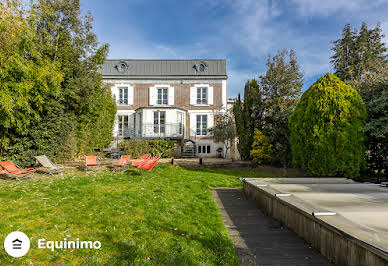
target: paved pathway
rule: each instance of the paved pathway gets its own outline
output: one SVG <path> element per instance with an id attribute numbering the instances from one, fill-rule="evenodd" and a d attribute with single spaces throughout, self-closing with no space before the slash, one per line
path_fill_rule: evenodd
<path id="1" fill-rule="evenodd" d="M 220 211 L 224 223 L 228 230 L 236 249 L 241 265 L 330 265 L 325 257 L 324 257 L 312 248 L 302 239 L 298 237 L 295 233 L 282 227 L 280 223 L 265 214 L 256 207 L 254 203 L 247 200 L 244 195 L 242 189 L 226 188 L 216 188 L 212 190 L 213 196 Z"/>

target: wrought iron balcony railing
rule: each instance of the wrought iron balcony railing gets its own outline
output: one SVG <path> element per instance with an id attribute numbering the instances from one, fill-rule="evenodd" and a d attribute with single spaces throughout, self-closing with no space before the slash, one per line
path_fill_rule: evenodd
<path id="1" fill-rule="evenodd" d="M 183 123 L 175 123 L 161 124 L 145 123 L 140 124 L 131 124 L 127 127 L 119 128 L 119 136 L 126 138 L 184 138 L 185 134 L 185 128 Z"/>

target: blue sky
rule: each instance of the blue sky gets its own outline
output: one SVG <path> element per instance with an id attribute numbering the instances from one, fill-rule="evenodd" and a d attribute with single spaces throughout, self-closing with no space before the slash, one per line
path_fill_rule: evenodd
<path id="1" fill-rule="evenodd" d="M 100 42 L 104 42 L 110 44 L 110 52 L 108 58 L 161 59 L 227 58 L 228 82 L 228 97 L 234 97 L 242 91 L 246 80 L 255 78 L 266 70 L 265 62 L 268 54 L 274 55 L 279 50 L 293 48 L 296 52 L 301 68 L 305 75 L 305 89 L 323 74 L 332 71 L 329 61 L 332 46 L 331 42 L 339 38 L 343 27 L 347 23 L 359 28 L 363 20 L 372 28 L 380 21 L 385 35 L 385 42 L 388 43 L 388 0 L 291 0 L 287 1 L 273 0 L 194 0 L 190 1 L 180 0 L 112 0 L 106 1 L 80 0 L 83 11 L 90 10 L 95 19 L 94 26 Z"/>

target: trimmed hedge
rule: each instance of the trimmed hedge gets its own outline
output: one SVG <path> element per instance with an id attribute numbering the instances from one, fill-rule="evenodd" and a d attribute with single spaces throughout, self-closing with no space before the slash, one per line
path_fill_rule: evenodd
<path id="1" fill-rule="evenodd" d="M 174 141 L 157 139 L 131 139 L 127 140 L 122 141 L 124 142 L 119 143 L 119 147 L 127 149 L 128 153 L 133 158 L 137 158 L 146 153 L 150 153 L 154 156 L 160 156 L 163 158 L 171 158 L 174 154 Z"/>
<path id="2" fill-rule="evenodd" d="M 365 153 L 364 138 L 363 129 L 366 116 L 366 109 L 361 97 L 357 91 L 332 74 L 328 73 L 313 84 L 303 95 L 295 110 L 291 116 L 289 122 L 291 134 L 290 138 L 291 148 L 294 166 L 299 167 L 310 172 L 311 174 L 321 176 L 338 176 L 355 177 L 359 176 L 360 168 L 364 165 Z"/>

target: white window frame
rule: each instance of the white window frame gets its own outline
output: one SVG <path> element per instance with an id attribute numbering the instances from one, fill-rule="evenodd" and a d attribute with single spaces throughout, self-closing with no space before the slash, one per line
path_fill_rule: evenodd
<path id="1" fill-rule="evenodd" d="M 168 112 L 164 111 L 156 110 L 158 111 L 153 111 L 153 133 L 156 134 L 165 134 L 166 130 L 166 117 L 167 113 Z M 164 121 L 162 124 L 161 121 L 161 113 L 164 113 Z M 157 123 L 155 123 L 155 115 L 157 112 Z"/>
<path id="2" fill-rule="evenodd" d="M 167 84 L 157 84 L 149 88 L 149 105 L 154 106 L 164 106 L 168 105 L 170 106 L 174 105 L 174 87 L 171 86 Z M 159 88 L 165 89 L 166 87 L 167 91 L 167 104 L 158 104 L 158 89 L 161 89 Z"/>
<path id="3" fill-rule="evenodd" d="M 168 105 L 168 87 L 157 87 L 157 105 Z M 160 99 L 159 97 L 160 94 Z"/>
<path id="4" fill-rule="evenodd" d="M 194 117 L 196 117 L 196 135 L 199 136 L 206 136 L 208 132 L 208 116 L 205 114 L 198 114 Z M 206 122 L 203 121 L 206 120 Z M 199 118 L 201 119 L 198 119 Z"/>
<path id="5" fill-rule="evenodd" d="M 129 106 L 133 105 L 134 97 L 134 90 L 133 86 L 130 85 L 125 83 L 116 83 L 111 89 L 112 95 L 115 99 L 116 105 L 119 106 Z M 125 93 L 122 93 L 120 96 L 120 90 L 126 90 L 127 92 L 126 97 L 127 95 L 126 102 L 124 97 Z"/>
<path id="6" fill-rule="evenodd" d="M 200 154 L 211 154 L 211 145 L 197 145 L 197 153 Z"/>
<path id="7" fill-rule="evenodd" d="M 118 97 L 117 104 L 120 105 L 128 105 L 129 103 L 129 88 L 125 86 L 118 86 Z M 126 95 L 126 99 L 125 97 Z"/>
<path id="8" fill-rule="evenodd" d="M 190 87 L 190 105 L 195 106 L 210 106 L 214 104 L 214 91 L 213 87 L 208 84 L 194 84 L 194 86 L 192 87 Z M 207 88 L 207 102 L 206 104 L 202 103 L 197 103 L 197 96 L 198 88 Z"/>
<path id="9" fill-rule="evenodd" d="M 128 114 L 118 114 L 118 119 L 117 117 L 118 125 L 118 136 L 120 136 L 122 137 L 126 135 L 124 133 L 126 129 L 127 130 L 129 135 L 130 123 L 130 115 Z M 123 128 L 125 127 L 125 117 L 127 121 L 127 128 Z"/>
<path id="10" fill-rule="evenodd" d="M 209 95 L 208 87 L 197 87 L 196 104 L 201 105 L 208 105 L 208 101 Z M 205 98 L 204 96 L 205 94 Z"/>

